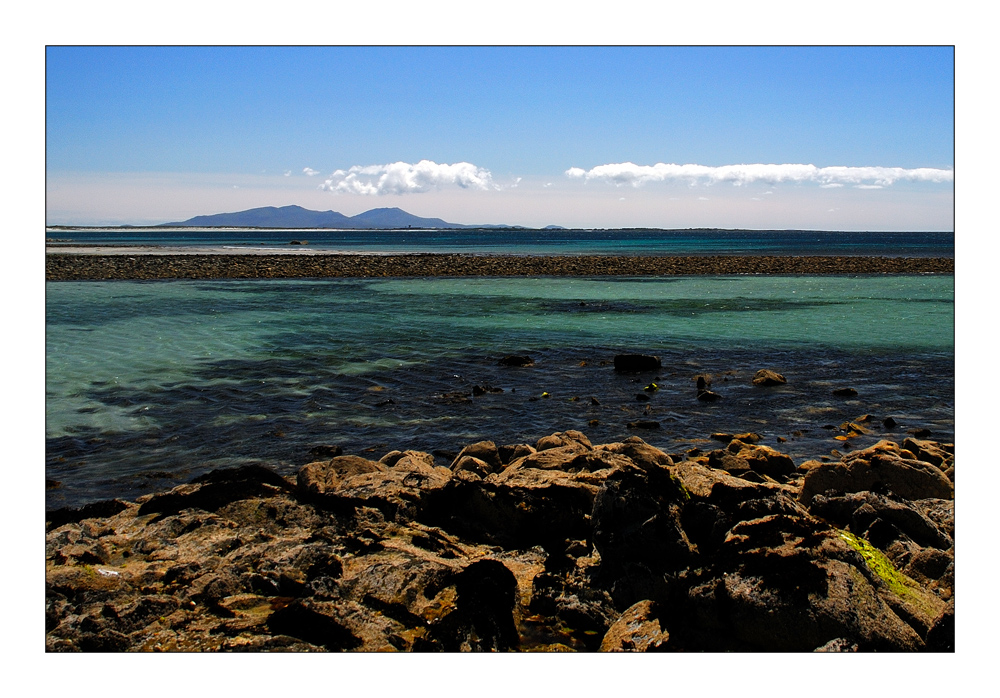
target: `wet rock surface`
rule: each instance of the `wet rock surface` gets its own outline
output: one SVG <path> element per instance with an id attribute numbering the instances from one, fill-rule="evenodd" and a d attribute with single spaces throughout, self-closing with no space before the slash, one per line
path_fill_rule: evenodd
<path id="1" fill-rule="evenodd" d="M 523 256 L 440 254 L 385 255 L 329 254 L 308 255 L 294 254 L 74 254 L 53 250 L 46 253 L 46 280 L 281 278 L 475 276 L 586 276 L 759 274 L 875 274 L 954 273 L 954 258 L 908 258 L 900 257 L 824 256 L 781 257 L 776 256 Z"/>
<path id="2" fill-rule="evenodd" d="M 953 445 L 912 438 L 847 453 L 836 463 L 796 464 L 784 454 L 756 443 L 753 434 L 716 434 L 726 448 L 671 456 L 634 436 L 620 442 L 594 445 L 584 433 L 571 430 L 542 437 L 533 444 L 498 445 L 486 440 L 459 446 L 449 468 L 436 465 L 432 455 L 412 450 L 391 450 L 378 460 L 328 452 L 287 479 L 259 466 L 214 471 L 166 492 L 46 515 L 46 648 L 50 651 L 657 651 L 954 651 L 954 524 Z"/>

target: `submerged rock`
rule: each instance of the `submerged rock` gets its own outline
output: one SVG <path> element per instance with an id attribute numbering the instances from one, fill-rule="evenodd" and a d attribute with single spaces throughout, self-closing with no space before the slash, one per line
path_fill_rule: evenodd
<path id="1" fill-rule="evenodd" d="M 498 361 L 498 365 L 508 367 L 529 367 L 534 365 L 534 362 L 532 358 L 528 356 L 516 355 L 508 355 L 503 357 Z"/>
<path id="2" fill-rule="evenodd" d="M 619 354 L 614 357 L 614 367 L 617 372 L 642 372 L 659 370 L 662 366 L 659 357 L 639 354 Z"/>
<path id="3" fill-rule="evenodd" d="M 787 381 L 783 375 L 769 369 L 761 369 L 756 372 L 752 380 L 752 384 L 756 386 L 771 386 L 785 384 Z"/>

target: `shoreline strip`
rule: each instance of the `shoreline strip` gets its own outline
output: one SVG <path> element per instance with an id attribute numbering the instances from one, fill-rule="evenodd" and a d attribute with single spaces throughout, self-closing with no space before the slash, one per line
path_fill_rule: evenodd
<path id="1" fill-rule="evenodd" d="M 643 276 L 714 275 L 954 274 L 954 259 L 937 257 L 802 256 L 748 256 L 726 255 L 702 256 L 555 256 L 478 255 L 460 254 L 331 254 L 319 255 L 279 254 L 142 254 L 81 254 L 48 251 L 46 255 L 46 281 L 211 279 L 425 277 Z"/>

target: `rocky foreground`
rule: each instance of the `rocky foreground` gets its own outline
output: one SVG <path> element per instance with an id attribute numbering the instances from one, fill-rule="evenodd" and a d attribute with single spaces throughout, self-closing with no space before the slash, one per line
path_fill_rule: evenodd
<path id="1" fill-rule="evenodd" d="M 48 513 L 46 548 L 46 648 L 51 651 L 470 651 L 952 651 L 954 643 L 954 458 L 952 445 L 911 438 L 845 454 L 839 462 L 801 462 L 761 444 L 757 434 L 714 435 L 721 448 L 670 455 L 634 437 L 619 443 L 593 445 L 583 433 L 567 430 L 528 444 L 498 446 L 488 440 L 466 446 L 447 468 L 422 451 L 393 451 L 376 461 L 323 448 L 290 479 L 257 466 L 215 471 L 177 488 L 130 502 L 116 500 Z"/>
<path id="2" fill-rule="evenodd" d="M 141 254 L 80 254 L 60 253 L 55 247 L 46 254 L 46 281 L 74 280 L 280 278 L 349 278 L 463 276 L 519 277 L 528 276 L 599 276 L 603 275 L 644 276 L 750 274 L 885 274 L 954 273 L 954 258 L 920 258 L 841 256 L 742 256 L 732 255 L 698 256 L 541 256 L 438 254 L 379 255 L 349 254 Z"/>

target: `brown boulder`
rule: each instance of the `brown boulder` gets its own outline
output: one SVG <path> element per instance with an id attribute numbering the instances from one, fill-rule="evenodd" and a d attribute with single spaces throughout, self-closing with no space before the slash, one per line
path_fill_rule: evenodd
<path id="1" fill-rule="evenodd" d="M 655 601 L 643 600 L 629 607 L 609 628 L 602 641 L 599 651 L 606 652 L 646 652 L 663 650 L 670 636 L 664 627 L 662 627 L 658 616 L 659 610 Z"/>
<path id="2" fill-rule="evenodd" d="M 942 444 L 927 440 L 922 440 L 911 437 L 906 437 L 903 442 L 902 447 L 914 454 L 917 459 L 930 463 L 945 471 L 954 464 L 953 444 Z"/>
<path id="3" fill-rule="evenodd" d="M 496 445 L 493 441 L 481 441 L 476 443 L 468 445 L 462 449 L 452 463 L 451 467 L 454 471 L 457 465 L 463 457 L 469 456 L 474 458 L 483 463 L 487 466 L 487 472 L 482 474 L 483 478 L 487 474 L 501 470 L 503 466 L 500 453 Z"/>
<path id="4" fill-rule="evenodd" d="M 487 463 L 475 457 L 466 455 L 467 456 L 459 456 L 451 466 L 452 473 L 466 472 L 473 473 L 481 478 L 485 478 L 495 470 Z"/>
<path id="5" fill-rule="evenodd" d="M 626 456 L 635 464 L 647 471 L 662 466 L 670 466 L 674 465 L 672 458 L 661 450 L 648 444 L 637 436 L 631 436 L 620 442 L 597 445 L 593 449 L 620 454 Z"/>
<path id="6" fill-rule="evenodd" d="M 756 372 L 752 380 L 752 384 L 756 386 L 771 386 L 785 384 L 787 381 L 783 375 L 768 369 L 761 369 Z"/>
<path id="7" fill-rule="evenodd" d="M 329 461 L 318 461 L 305 465 L 297 473 L 297 483 L 300 489 L 310 494 L 317 495 L 322 495 L 337 489 L 343 481 L 354 476 L 366 473 L 384 472 L 387 468 L 384 464 L 352 455 L 334 457 Z"/>
<path id="8" fill-rule="evenodd" d="M 761 445 L 743 445 L 736 452 L 736 456 L 746 461 L 750 469 L 763 475 L 774 477 L 780 477 L 792 474 L 796 467 L 791 457 L 767 446 Z M 735 441 L 732 443 L 741 443 Z"/>
<path id="9" fill-rule="evenodd" d="M 797 488 L 779 483 L 753 483 L 718 470 L 690 461 L 683 461 L 669 469 L 693 500 L 703 500 L 728 506 L 747 500 L 772 497 L 783 493 L 790 496 L 797 495 Z"/>
<path id="10" fill-rule="evenodd" d="M 882 441 L 867 449 L 846 454 L 839 463 L 825 463 L 808 471 L 805 476 L 800 498 L 803 503 L 809 504 L 814 496 L 832 490 L 837 493 L 860 492 L 885 487 L 901 497 L 912 500 L 929 498 L 954 499 L 954 486 L 940 470 L 929 463 L 900 457 L 899 445 L 886 441 Z"/>
<path id="11" fill-rule="evenodd" d="M 559 432 L 540 438 L 536 444 L 535 448 L 538 451 L 566 446 L 583 447 L 582 451 L 592 449 L 592 444 L 586 435 L 581 432 L 574 430 L 569 430 L 564 432 Z"/>

